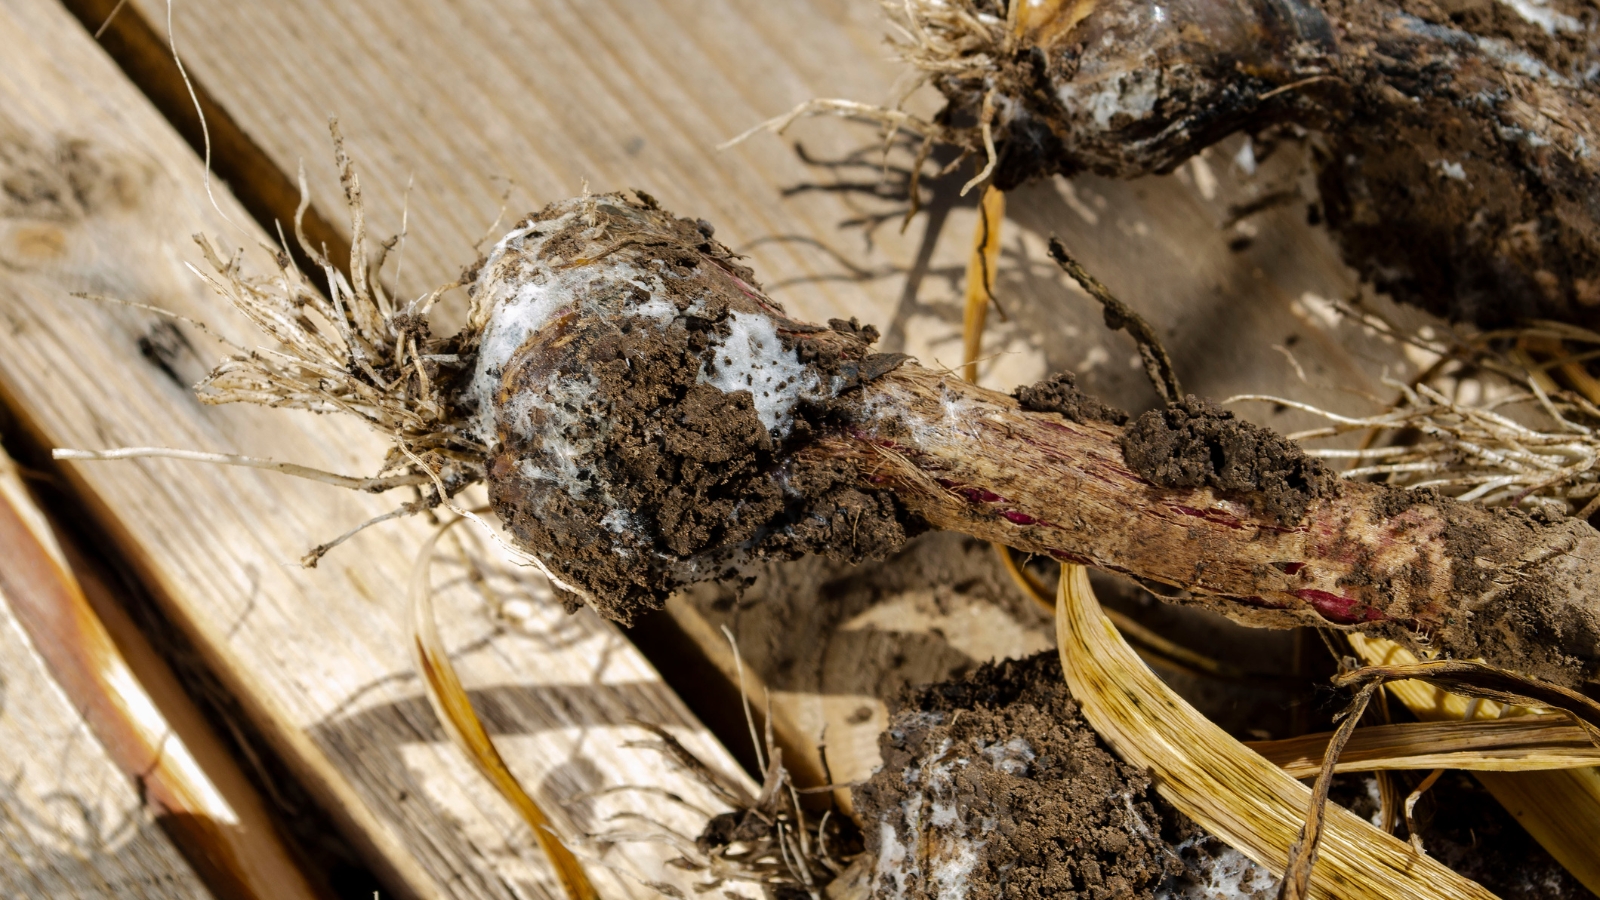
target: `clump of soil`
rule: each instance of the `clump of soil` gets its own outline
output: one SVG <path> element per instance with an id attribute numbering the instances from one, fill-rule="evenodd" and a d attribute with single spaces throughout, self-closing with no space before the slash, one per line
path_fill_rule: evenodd
<path id="1" fill-rule="evenodd" d="M 1452 583 L 1458 595 L 1485 598 L 1469 608 L 1470 620 L 1452 619 L 1437 637 L 1441 647 L 1457 658 L 1488 658 L 1498 660 L 1519 672 L 1559 683 L 1594 677 L 1596 655 L 1600 655 L 1600 615 L 1570 583 L 1571 562 L 1552 531 L 1577 535 L 1590 529 L 1589 524 L 1573 519 L 1550 521 L 1537 514 L 1507 508 L 1483 509 L 1457 504 L 1448 508 L 1444 533 L 1446 553 L 1452 560 Z M 1506 572 L 1519 573 L 1509 587 L 1503 587 Z"/>
<path id="2" fill-rule="evenodd" d="M 1331 495 L 1336 489 L 1336 479 L 1321 463 L 1306 456 L 1301 448 L 1272 431 L 1236 418 L 1233 413 L 1190 395 L 1175 405 L 1144 413 L 1128 427 L 1118 441 L 1128 466 L 1142 478 L 1165 487 L 1180 488 L 1208 487 L 1247 498 L 1257 513 L 1289 525 L 1300 521 L 1313 501 Z"/>
<path id="3" fill-rule="evenodd" d="M 541 288 L 552 296 L 503 365 L 482 375 L 495 433 L 488 467 L 490 491 L 497 512 L 522 545 L 532 549 L 593 597 L 600 612 L 626 623 L 642 608 L 659 608 L 674 586 L 725 575 L 751 556 L 791 557 L 810 551 L 850 560 L 881 557 L 905 541 L 909 519 L 889 493 L 861 489 L 849 462 L 795 462 L 790 455 L 849 407 L 852 388 L 895 367 L 903 357 L 870 353 L 874 330 L 839 321 L 837 331 L 789 321 L 703 223 L 673 217 L 651 204 L 609 195 L 553 205 L 518 225 L 519 246 L 489 259 L 478 290 L 501 290 L 509 304 Z M 514 278 L 515 292 L 500 286 Z"/>
<path id="4" fill-rule="evenodd" d="M 1128 421 L 1128 413 L 1082 391 L 1077 385 L 1075 375 L 1068 371 L 1062 371 L 1032 385 L 1020 387 L 1012 393 L 1023 409 L 1038 412 L 1054 412 L 1081 424 L 1093 421 L 1122 426 Z"/>
<path id="5" fill-rule="evenodd" d="M 1597 167 L 1587 151 L 1574 151 L 1600 113 L 1586 73 L 1600 57 L 1594 37 L 1597 11 L 1583 4 L 1558 0 L 1542 8 L 1556 25 L 1543 29 L 1504 3 L 1468 0 L 1437 4 L 1323 0 L 1329 16 L 1359 43 L 1383 53 L 1383 62 L 1346 53 L 1340 62 L 1347 84 L 1327 97 L 1328 106 L 1343 100 L 1349 111 L 1330 122 L 1317 164 L 1323 212 L 1348 261 L 1379 288 L 1436 313 L 1494 328 L 1532 316 L 1593 322 L 1600 299 L 1600 207 L 1595 201 Z M 1522 112 L 1529 104 L 1564 123 L 1550 128 Z"/>
<path id="6" fill-rule="evenodd" d="M 870 781 L 854 789 L 855 804 L 874 863 L 871 888 L 874 896 L 1027 900 L 1034 898 L 1109 898 L 1201 897 L 1203 888 L 1230 879 L 1236 896 L 1267 898 L 1274 883 L 1266 873 L 1207 835 L 1156 795 L 1146 775 L 1115 758 L 1081 716 L 1067 689 L 1054 651 L 1022 660 L 985 664 L 967 678 L 907 691 L 879 742 L 885 763 Z"/>

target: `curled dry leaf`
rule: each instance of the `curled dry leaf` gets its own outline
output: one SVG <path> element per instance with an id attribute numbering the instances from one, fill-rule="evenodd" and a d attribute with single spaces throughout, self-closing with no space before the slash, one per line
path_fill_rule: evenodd
<path id="1" fill-rule="evenodd" d="M 1158 791 L 1179 810 L 1279 876 L 1305 819 L 1312 791 L 1272 763 L 1228 735 L 1175 694 L 1142 663 L 1099 610 L 1083 566 L 1066 565 L 1058 594 L 1057 627 L 1062 663 L 1070 689 L 1094 729 L 1127 761 L 1151 769 Z M 1318 864 L 1312 871 L 1308 896 L 1354 900 L 1494 898 L 1490 892 L 1343 809 L 1337 807 L 1326 812 Z"/>
<path id="2" fill-rule="evenodd" d="M 408 591 L 413 634 L 413 655 L 426 697 L 449 738 L 518 813 L 553 866 L 568 900 L 596 900 L 599 896 L 576 857 L 551 830 L 549 819 L 505 763 L 474 709 L 438 633 L 434 617 L 429 575 L 433 553 L 438 541 L 450 527 L 463 520 L 457 518 L 440 527 L 423 546 L 414 567 Z"/>

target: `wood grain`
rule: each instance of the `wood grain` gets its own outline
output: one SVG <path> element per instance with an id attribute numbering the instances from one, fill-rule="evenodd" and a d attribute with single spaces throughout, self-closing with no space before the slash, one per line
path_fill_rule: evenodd
<path id="1" fill-rule="evenodd" d="M 191 73 L 255 145 L 287 173 L 304 161 L 316 205 L 335 210 L 340 196 L 325 121 L 335 114 L 362 169 L 373 232 L 395 234 L 408 214 L 402 292 L 413 294 L 453 277 L 474 258 L 510 187 L 502 226 L 547 202 L 591 190 L 646 189 L 677 213 L 712 221 L 721 240 L 744 253 L 771 292 L 803 320 L 856 316 L 883 329 L 885 349 L 909 352 L 929 363 L 960 363 L 963 276 L 973 228 L 975 196 L 956 196 L 968 171 L 925 180 L 930 200 L 902 235 L 897 229 L 906 205 L 880 167 L 876 129 L 829 120 L 801 122 L 783 140 L 764 134 L 724 152 L 716 144 L 813 96 L 884 102 L 903 72 L 883 40 L 888 28 L 874 3 L 808 0 L 744 4 L 723 0 L 478 0 L 442 5 L 416 0 L 289 0 L 272 4 L 183 4 L 173 8 L 177 44 Z M 1311 197 L 1299 147 L 1285 144 L 1247 173 L 1232 161 L 1241 145 L 1236 139 L 1168 177 L 1119 182 L 1090 177 L 1036 184 L 1009 196 L 996 291 L 1008 316 L 991 324 L 983 383 L 1006 389 L 1065 367 L 1080 373 L 1085 387 L 1127 407 L 1147 407 L 1154 401 L 1126 336 L 1104 334 L 1099 307 L 1063 278 L 1045 253 L 1046 238 L 1057 233 L 1086 266 L 1159 328 L 1187 385 L 1218 397 L 1270 382 L 1302 399 L 1349 405 L 1349 391 L 1377 390 L 1381 363 L 1407 365 L 1400 351 L 1343 324 L 1316 298 L 1342 297 L 1355 283 L 1322 232 L 1305 226 L 1305 200 L 1275 207 L 1239 227 L 1222 227 L 1236 204 L 1287 189 Z M 133 0 L 128 8 L 161 25 L 165 0 Z M 1288 340 L 1312 384 L 1302 386 L 1289 359 L 1269 349 Z M 935 100 L 924 92 L 912 104 L 930 110 Z"/>
<path id="2" fill-rule="evenodd" d="M 877 4 L 830 0 L 773 0 L 755 5 L 712 0 L 474 0 L 442 6 L 419 0 L 288 0 L 273 4 L 178 4 L 174 23 L 190 69 L 253 143 L 286 172 L 305 158 L 319 200 L 338 196 L 323 126 L 327 114 L 338 114 L 365 169 L 378 230 L 397 231 L 408 195 L 411 227 L 405 288 L 413 292 L 456 273 L 494 218 L 510 177 L 509 216 L 577 191 L 586 177 L 596 190 L 641 186 L 681 213 L 715 221 L 721 238 L 745 251 L 768 286 L 802 319 L 854 314 L 883 328 L 886 347 L 952 366 L 960 362 L 961 279 L 973 225 L 972 199 L 954 196 L 966 171 L 932 183 L 932 199 L 903 238 L 893 228 L 902 201 L 874 197 L 879 178 L 872 130 L 828 121 L 795 126 L 812 159 L 850 164 L 808 165 L 784 142 L 764 136 L 720 155 L 717 142 L 815 95 L 882 101 L 900 72 L 887 56 Z M 1251 148 L 1233 138 L 1168 176 L 1123 183 L 1087 176 L 1031 186 L 1009 196 L 997 291 L 1008 317 L 991 323 L 981 381 L 1001 389 L 1068 367 L 1088 390 L 1133 410 L 1155 403 L 1125 336 L 1104 334 L 1098 306 L 1063 280 L 1044 252 L 1046 238 L 1056 233 L 1088 268 L 1158 327 L 1187 388 L 1215 398 L 1265 389 L 1347 413 L 1366 412 L 1390 392 L 1377 381 L 1382 371 L 1400 379 L 1431 363 L 1338 317 L 1327 300 L 1347 295 L 1355 283 L 1320 229 L 1308 226 L 1305 198 L 1230 225 L 1230 208 L 1289 189 L 1311 198 L 1299 147 Z M 672 609 L 722 671 L 733 670 L 725 642 L 710 621 L 728 621 L 729 611 L 688 599 Z M 1307 426 L 1298 413 L 1246 406 L 1241 414 L 1285 431 Z M 824 738 L 820 718 L 796 718 L 792 732 L 802 747 Z M 892 694 L 897 669 L 883 665 L 858 677 Z M 159 24 L 165 16 L 164 0 L 134 0 L 128 8 Z M 840 223 L 889 215 L 869 249 L 861 229 Z M 746 645 L 786 638 L 737 630 Z M 805 632 L 826 645 L 812 652 L 826 658 L 834 636 Z M 1427 320 L 1411 311 L 1390 311 L 1410 325 Z"/>
<path id="3" fill-rule="evenodd" d="M 265 473 L 163 462 L 65 466 L 64 473 L 208 664 L 387 883 L 386 897 L 556 897 L 550 873 L 514 814 L 444 739 L 411 673 L 403 588 L 428 526 L 416 521 L 366 533 L 312 571 L 293 565 L 306 549 L 387 508 L 385 501 Z M 346 422 L 312 416 L 201 406 L 188 390 L 218 354 L 205 334 L 143 311 L 72 296 L 82 290 L 155 305 L 207 321 L 222 336 L 253 346 L 250 330 L 184 268 L 197 255 L 187 236 L 200 229 L 252 249 L 265 237 L 223 189 L 208 203 L 197 159 L 61 8 L 47 0 L 9 0 L 0 6 L 0 33 L 24 34 L 0 68 L 0 175 L 7 188 L 0 213 L 0 398 L 45 446 L 158 445 L 253 453 L 344 471 L 371 471 L 381 458 L 381 442 Z M 636 793 L 584 799 L 584 791 L 630 784 L 665 785 L 706 808 L 714 801 L 649 752 L 621 746 L 649 735 L 627 721 L 631 716 L 664 725 L 711 765 L 730 770 L 731 762 L 620 634 L 591 615 L 565 616 L 542 583 L 492 558 L 482 537 L 471 536 L 461 548 L 490 569 L 488 581 L 477 591 L 456 552 L 433 565 L 442 637 L 502 752 L 569 841 L 583 849 L 582 834 L 611 827 L 609 815 L 635 810 L 692 831 L 697 816 Z M 663 867 L 673 850 L 637 842 L 585 848 L 603 861 L 589 871 L 605 896 L 652 896 L 632 877 L 689 885 L 683 874 Z M 264 266 L 265 255 L 250 249 L 246 264 Z"/>
<path id="4" fill-rule="evenodd" d="M 0 761 L 0 896 L 38 900 L 60 897 L 207 900 L 212 897 L 166 832 L 156 824 L 155 810 L 146 803 L 126 766 L 126 754 L 113 753 L 100 741 L 80 708 L 81 698 L 69 694 L 18 617 L 10 582 L 0 584 Z M 0 479 L 10 475 L 9 460 L 0 452 Z M 306 896 L 289 882 L 284 897 Z M 0 540 L 0 552 L 15 552 L 9 541 Z M 123 690 L 141 694 L 138 684 L 129 682 Z M 13 512 L 3 496 L 4 512 Z"/>
<path id="5" fill-rule="evenodd" d="M 10 458 L 0 448 L 0 591 L 13 617 L 109 762 L 122 773 L 122 786 L 136 786 L 141 816 L 153 817 L 206 885 L 222 896 L 242 900 L 308 900 L 318 895 L 283 842 L 263 803 L 163 663 L 130 625 L 116 617 L 104 622 L 87 597 L 43 512 L 34 504 Z M 25 744 L 3 748 L 6 757 L 36 764 L 52 758 Z M 90 794 L 80 799 L 91 808 L 103 799 Z"/>

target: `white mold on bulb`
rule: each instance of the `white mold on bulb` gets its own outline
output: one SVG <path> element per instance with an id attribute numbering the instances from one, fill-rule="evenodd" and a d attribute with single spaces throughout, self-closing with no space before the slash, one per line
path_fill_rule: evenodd
<path id="1" fill-rule="evenodd" d="M 562 309 L 585 303 L 593 285 L 633 284 L 652 299 L 629 310 L 630 315 L 666 324 L 676 318 L 677 310 L 664 298 L 664 286 L 659 275 L 622 262 L 603 261 L 562 269 L 560 260 L 543 261 L 538 258 L 545 241 L 584 213 L 592 199 L 576 198 L 565 203 L 569 210 L 554 218 L 542 220 L 509 232 L 493 247 L 476 280 L 475 305 L 489 310 L 479 347 L 477 365 L 465 396 L 478 408 L 472 431 L 487 445 L 494 446 L 500 425 L 509 425 L 520 438 L 532 437 L 525 415 L 506 424 L 497 420 L 493 402 L 505 369 L 520 348 Z M 551 384 L 552 398 L 577 399 L 585 387 Z"/>
<path id="2" fill-rule="evenodd" d="M 747 389 L 752 395 L 755 409 L 764 427 L 779 440 L 787 436 L 793 424 L 793 411 L 802 399 L 825 399 L 818 376 L 799 359 L 796 350 L 785 347 L 771 318 L 761 314 L 734 311 L 727 319 L 728 335 L 714 347 L 698 375 L 698 381 L 711 384 L 728 394 Z"/>

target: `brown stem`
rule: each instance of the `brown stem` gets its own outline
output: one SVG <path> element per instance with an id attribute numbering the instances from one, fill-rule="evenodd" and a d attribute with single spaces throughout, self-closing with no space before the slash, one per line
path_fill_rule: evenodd
<path id="1" fill-rule="evenodd" d="M 800 455 L 851 460 L 864 486 L 891 490 L 906 507 L 936 528 L 958 531 L 1033 553 L 1130 575 L 1202 594 L 1193 601 L 1252 625 L 1360 627 L 1400 638 L 1413 647 L 1472 657 L 1570 686 L 1595 678 L 1600 651 L 1600 534 L 1580 520 L 1543 524 L 1521 514 L 1477 509 L 1431 494 L 1409 494 L 1377 485 L 1341 482 L 1331 495 L 1313 501 L 1299 522 L 1283 523 L 1256 512 L 1249 495 L 1157 486 L 1131 471 L 1118 444 L 1119 428 L 1099 423 L 1078 424 L 1056 414 L 1023 411 L 1014 399 L 908 363 L 862 388 L 864 415 L 850 428 L 822 437 Z"/>

